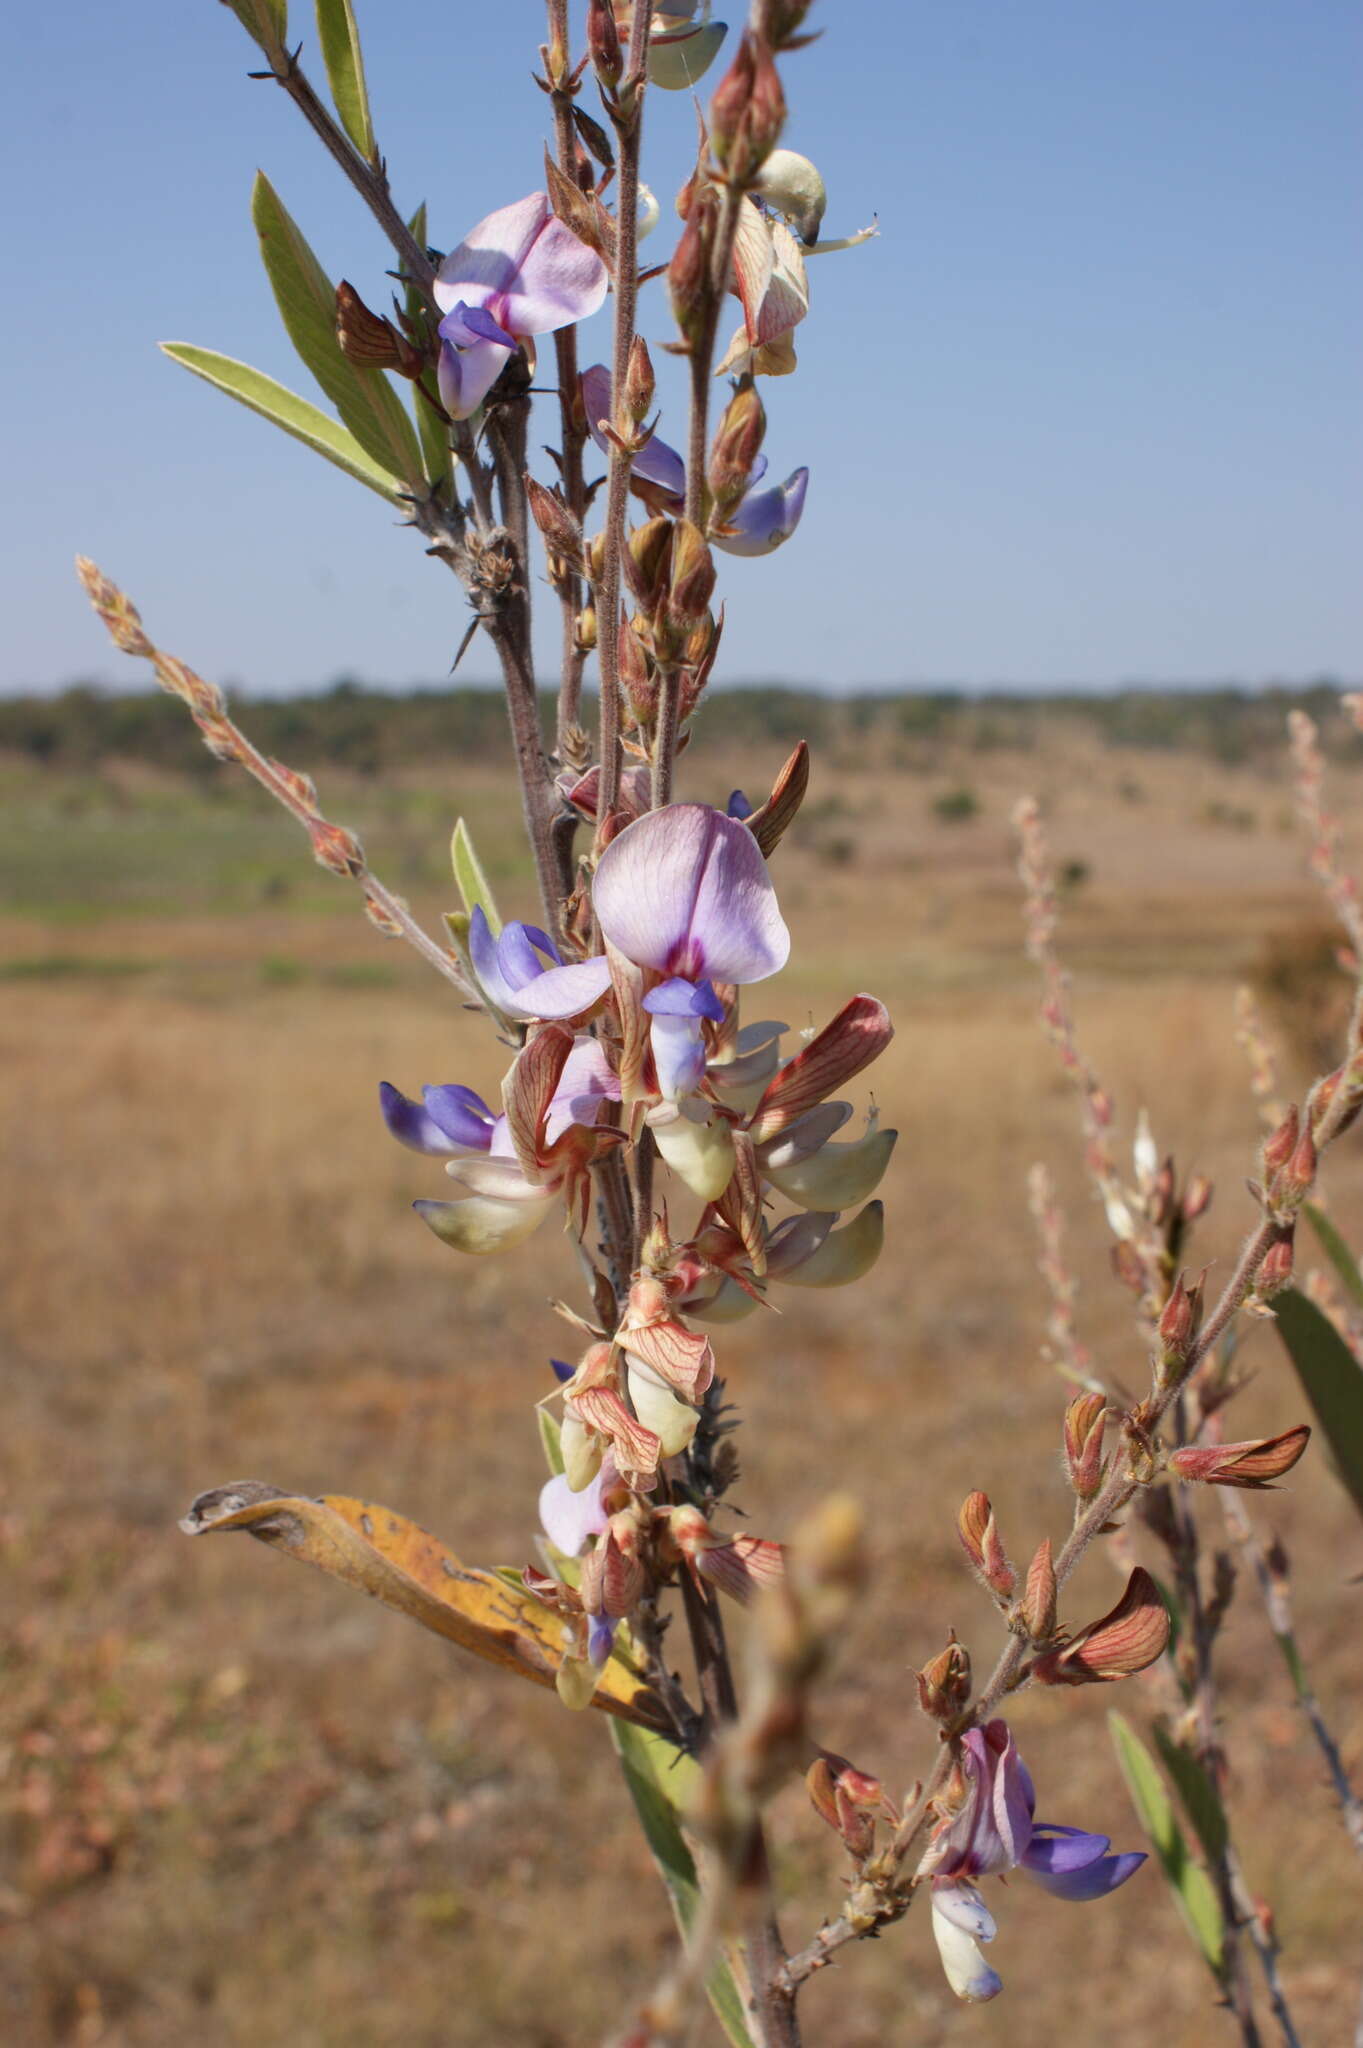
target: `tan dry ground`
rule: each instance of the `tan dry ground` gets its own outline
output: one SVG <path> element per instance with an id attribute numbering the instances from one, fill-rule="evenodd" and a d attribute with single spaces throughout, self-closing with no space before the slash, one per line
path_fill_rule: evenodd
<path id="1" fill-rule="evenodd" d="M 600 2040 L 665 1954 L 669 1920 L 599 1725 L 456 1655 L 397 1618 L 245 1541 L 184 1542 L 173 1524 L 194 1491 L 242 1475 L 387 1499 L 483 1562 L 527 1559 L 541 1462 L 529 1408 L 563 1339 L 544 1298 L 574 1285 L 568 1249 L 547 1231 L 501 1262 L 460 1262 L 426 1235 L 405 1204 L 440 1189 L 439 1170 L 389 1143 L 372 1105 L 378 1079 L 495 1081 L 496 1051 L 435 983 L 356 921 L 269 905 L 217 917 L 152 915 L 136 902 L 77 918 L 66 906 L 10 921 L 6 952 L 50 967 L 3 988 L 0 1069 L 9 1103 L 3 1211 L 7 1636 L 0 2035 L 20 2048 L 72 2041 L 130 2048 L 580 2048 Z M 1277 775 L 1105 752 L 1063 735 L 1039 753 L 936 762 L 930 774 L 841 773 L 832 813 L 826 774 L 776 871 L 797 960 L 761 1008 L 800 1025 L 862 986 L 890 1001 L 900 1032 L 873 1083 L 902 1140 L 887 1192 L 891 1245 L 871 1280 L 721 1334 L 721 1364 L 744 1411 L 742 1503 L 757 1530 L 781 1535 L 830 1487 L 853 1487 L 869 1515 L 875 1579 L 818 1716 L 821 1738 L 902 1786 L 930 1756 L 909 1676 L 955 1626 L 987 1664 L 997 1624 L 958 1564 L 952 1517 L 968 1488 L 987 1488 L 1015 1551 L 1062 1533 L 1068 1510 L 1055 1458 L 1063 1385 L 1038 1355 L 1044 1309 L 1023 1190 L 1033 1160 L 1051 1163 L 1070 1203 L 1083 1335 L 1116 1379 L 1140 1379 L 1128 1300 L 1107 1275 L 1104 1232 L 1077 1171 L 1074 1107 L 1037 1028 L 1031 972 L 1021 960 L 1006 811 L 1024 787 L 1047 798 L 1059 856 L 1088 864 L 1065 915 L 1084 1041 L 1129 1127 L 1144 1102 L 1162 1142 L 1219 1182 L 1201 1246 L 1223 1269 L 1247 1223 L 1255 1123 L 1230 1025 L 1233 987 L 1297 921 L 1320 925 Z M 1150 1868 L 1116 1901 L 1070 1909 L 1017 1881 L 999 1901 L 1002 2000 L 968 2011 L 948 1997 L 921 1914 L 809 1988 L 805 2038 L 820 2048 L 1160 2041 L 1182 2048 L 1234 2038 Z M 1252 1884 L 1273 1902 L 1302 2037 L 1319 2048 L 1348 2039 L 1359 1994 L 1359 1874 L 1249 1593 L 1236 1604 L 1220 1661 L 1234 1814 Z M 1293 1549 L 1301 1639 L 1356 1778 L 1363 1773 L 1356 1518 L 1319 1455 L 1252 1514 Z M 1094 1693 L 1020 1701 L 1015 1720 L 1049 1815 L 1138 1840 Z M 836 1847 L 794 1790 L 777 1808 L 784 1928 L 798 1942 L 839 1899 Z M 1270 1333 L 1237 1414 L 1246 1433 L 1286 1427 L 1303 1409 Z M 1330 1161 L 1329 1196 L 1341 1225 L 1363 1241 L 1363 1150 L 1355 1134 Z M 982 801 L 974 821 L 936 824 L 930 798 L 967 779 Z M 1070 1617 L 1105 1606 L 1117 1581 L 1106 1559 L 1086 1566 Z M 1305 1045 L 1329 984 L 1316 978 L 1295 1011 L 1294 1046 Z M 461 792 L 476 816 L 506 813 L 504 790 Z M 1134 1683 L 1118 1703 L 1143 1723 L 1151 1698 Z"/>

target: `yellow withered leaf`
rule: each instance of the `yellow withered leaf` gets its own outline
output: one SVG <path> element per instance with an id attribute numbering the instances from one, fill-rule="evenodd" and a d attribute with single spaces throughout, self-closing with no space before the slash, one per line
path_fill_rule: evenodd
<path id="1" fill-rule="evenodd" d="M 243 1480 L 200 1494 L 179 1526 L 191 1535 L 241 1530 L 375 1597 L 464 1649 L 551 1690 L 562 1658 L 559 1618 L 528 1593 L 488 1570 L 466 1566 L 446 1546 L 410 1520 L 381 1505 L 342 1496 L 310 1498 L 287 1495 L 264 1482 Z M 619 1658 L 610 1658 L 600 1672 L 592 1706 L 643 1728 L 666 1732 L 669 1724 L 656 1696 Z"/>

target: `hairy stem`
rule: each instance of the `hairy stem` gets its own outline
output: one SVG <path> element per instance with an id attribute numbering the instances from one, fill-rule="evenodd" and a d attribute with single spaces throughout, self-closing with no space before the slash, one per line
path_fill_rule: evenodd
<path id="1" fill-rule="evenodd" d="M 570 323 L 554 334 L 560 413 L 560 477 L 565 504 L 580 528 L 586 509 L 584 458 L 587 434 L 580 422 L 577 405 L 578 361 L 576 325 Z M 556 161 L 566 177 L 573 178 L 576 159 L 575 129 L 573 123 L 568 8 L 567 0 L 548 0 L 550 104 L 553 113 Z M 577 571 L 566 571 L 559 586 L 562 632 L 560 679 L 555 732 L 560 760 L 564 759 L 566 733 L 578 723 L 585 654 L 578 644 L 578 616 L 582 608 L 583 586 Z"/>
<path id="2" fill-rule="evenodd" d="M 617 407 L 624 389 L 637 315 L 637 221 L 643 124 L 642 120 L 652 0 L 634 0 L 630 26 L 629 65 L 611 112 L 617 135 L 618 165 L 612 366 L 612 407 Z M 603 820 L 617 807 L 621 759 L 619 729 L 620 689 L 619 640 L 621 624 L 621 564 L 632 457 L 612 442 L 609 460 L 602 568 L 596 591 L 597 628 L 600 676 L 600 780 L 597 817 Z"/>

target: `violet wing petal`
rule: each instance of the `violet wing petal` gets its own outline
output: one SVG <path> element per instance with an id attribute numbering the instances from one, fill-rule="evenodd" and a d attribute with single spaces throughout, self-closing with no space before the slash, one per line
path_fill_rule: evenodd
<path id="1" fill-rule="evenodd" d="M 686 1017 L 705 1017 L 717 1022 L 723 1021 L 724 1007 L 708 979 L 694 982 L 681 978 L 671 978 L 659 984 L 643 998 L 642 1007 L 655 1016 Z"/>
<path id="2" fill-rule="evenodd" d="M 494 1119 L 491 1110 L 474 1091 L 457 1083 L 424 1087 L 423 1097 L 428 1113 L 448 1139 L 458 1146 L 479 1150 L 488 1150 Z"/>
<path id="3" fill-rule="evenodd" d="M 726 806 L 726 815 L 743 822 L 753 814 L 755 808 L 742 789 L 735 788 L 731 793 Z"/>
<path id="4" fill-rule="evenodd" d="M 562 965 L 560 957 L 547 936 L 536 929 L 514 921 L 505 926 L 497 942 L 497 958 L 499 971 L 507 987 L 523 994 L 527 986 L 546 970 L 546 960 L 540 957 L 541 952 L 546 952 L 554 965 Z"/>
<path id="5" fill-rule="evenodd" d="M 453 419 L 468 419 L 480 406 L 510 357 L 510 350 L 485 341 L 461 350 L 448 341 L 442 341 L 437 366 L 437 380 L 442 403 Z"/>
<path id="6" fill-rule="evenodd" d="M 471 914 L 468 936 L 469 951 L 478 981 L 491 1002 L 503 1011 L 515 1011 L 516 993 L 502 975 L 498 946 L 481 905 L 476 904 Z"/>
<path id="7" fill-rule="evenodd" d="M 485 307 L 467 305 L 461 301 L 441 321 L 437 330 L 441 339 L 460 349 L 470 348 L 482 342 L 489 342 L 511 351 L 518 346 L 517 337 L 506 331 Z"/>
<path id="8" fill-rule="evenodd" d="M 1032 1874 L 1065 1874 L 1085 1869 L 1106 1855 L 1110 1847 L 1110 1837 L 1054 1824 L 1038 1823 L 1028 1847 L 1020 1861 Z"/>
<path id="9" fill-rule="evenodd" d="M 807 468 L 800 468 L 783 483 L 758 490 L 750 489 L 730 515 L 725 532 L 712 535 L 714 546 L 735 556 L 759 556 L 772 552 L 792 536 L 802 517 L 809 473 Z"/>
<path id="10" fill-rule="evenodd" d="M 655 432 L 642 449 L 633 457 L 632 468 L 635 474 L 680 499 L 684 499 L 686 488 L 686 475 L 685 464 L 680 454 L 663 441 Z"/>
<path id="11" fill-rule="evenodd" d="M 405 1146 L 421 1153 L 448 1156 L 458 1150 L 458 1145 L 426 1108 L 406 1096 L 392 1084 L 382 1082 L 379 1089 L 380 1109 L 390 1134 Z"/>
<path id="12" fill-rule="evenodd" d="M 620 1078 L 612 1070 L 599 1041 L 589 1036 L 581 1036 L 576 1039 L 565 1063 L 549 1107 L 546 1124 L 546 1140 L 551 1145 L 574 1123 L 591 1126 L 598 1123 L 602 1102 L 621 1100 Z"/>
<path id="13" fill-rule="evenodd" d="M 1047 1872 L 1034 1867 L 1026 1857 L 1020 1867 L 1027 1876 L 1051 1894 L 1073 1903 L 1083 1903 L 1105 1896 L 1126 1882 L 1147 1859 L 1144 1852 L 1125 1852 L 1100 1858 L 1081 1869 L 1069 1872 Z"/>
<path id="14" fill-rule="evenodd" d="M 585 961 L 549 969 L 517 991 L 506 1004 L 498 1004 L 515 1017 L 542 1020 L 567 1020 L 584 1014 L 603 998 L 610 986 L 610 967 L 604 956 L 595 956 Z"/>
<path id="15" fill-rule="evenodd" d="M 593 900 L 604 933 L 629 960 L 668 975 L 749 985 L 778 971 L 787 960 L 791 944 L 760 849 L 746 826 L 705 805 L 677 804 L 646 814 L 614 839 L 601 858 L 593 886 Z"/>
<path id="16" fill-rule="evenodd" d="M 604 1665 L 611 1653 L 617 1621 L 604 1615 L 592 1616 L 589 1633 L 588 1658 L 594 1667 L 599 1668 Z"/>
<path id="17" fill-rule="evenodd" d="M 609 458 L 610 444 L 602 430 L 600 423 L 609 420 L 611 415 L 611 372 L 603 365 L 594 365 L 580 375 L 580 389 L 588 431 L 593 442 L 602 453 Z"/>

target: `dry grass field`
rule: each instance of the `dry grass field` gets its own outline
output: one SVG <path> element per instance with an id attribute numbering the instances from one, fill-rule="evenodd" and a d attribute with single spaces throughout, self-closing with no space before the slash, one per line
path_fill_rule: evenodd
<path id="1" fill-rule="evenodd" d="M 174 1521 L 200 1488 L 243 1475 L 391 1501 L 479 1563 L 527 1561 L 542 1470 L 531 1410 L 560 1337 L 545 1300 L 575 1284 L 569 1249 L 548 1231 L 501 1261 L 461 1261 L 426 1234 L 406 1205 L 439 1189 L 438 1167 L 392 1145 L 375 1109 L 378 1081 L 495 1083 L 498 1051 L 417 961 L 378 937 L 265 802 L 116 762 L 82 775 L 6 768 L 0 1066 L 5 1101 L 0 1768 L 0 2037 L 15 2048 L 581 2048 L 600 2041 L 665 1953 L 670 1919 L 620 1786 L 604 1729 L 252 1543 L 182 1539 Z M 1024 1188 L 1031 1163 L 1046 1160 L 1066 1197 L 1082 1334 L 1112 1378 L 1135 1384 L 1143 1369 L 1127 1296 L 1109 1275 L 1105 1231 L 1079 1172 L 1075 1108 L 1037 1025 L 1033 972 L 1023 958 L 1007 813 L 1025 789 L 1042 797 L 1067 884 L 1063 931 L 1083 1040 L 1129 1131 L 1145 1104 L 1161 1145 L 1218 1183 L 1201 1253 L 1224 1269 L 1247 1225 L 1257 1125 L 1231 1023 L 1234 988 L 1248 978 L 1268 989 L 1292 1093 L 1336 999 L 1282 761 L 1229 769 L 1192 754 L 1116 752 L 1062 721 L 1030 749 L 818 762 L 808 807 L 775 866 L 796 955 L 761 1007 L 799 1027 L 862 987 L 890 1002 L 899 1034 L 873 1081 L 900 1142 L 886 1196 L 892 1237 L 871 1279 L 720 1333 L 721 1366 L 744 1413 L 742 1503 L 757 1531 L 779 1536 L 834 1486 L 865 1501 L 875 1576 L 818 1715 L 821 1739 L 901 1785 L 927 1766 L 911 1676 L 952 1626 L 991 1663 L 997 1623 L 958 1562 L 953 1515 L 969 1488 L 987 1488 L 1015 1553 L 1062 1532 L 1069 1512 L 1056 1458 L 1064 1386 L 1040 1354 L 1045 1307 Z M 992 1956 L 1008 1989 L 988 2008 L 956 2006 L 919 1913 L 812 1984 L 803 2005 L 810 2048 L 1234 2041 L 1151 1867 L 1118 1900 L 1074 1909 L 1011 1884 Z M 1303 2039 L 1319 2048 L 1351 2039 L 1363 1966 L 1358 1871 L 1252 1594 L 1241 1589 L 1221 1656 L 1233 1812 L 1252 1886 L 1272 1903 Z M 1282 1491 L 1248 1505 L 1293 1552 L 1301 1644 L 1356 1779 L 1363 1775 L 1359 1523 L 1316 1448 Z M 321 780 L 332 814 L 361 828 L 375 865 L 431 923 L 449 903 L 442 851 L 456 811 L 468 813 L 508 909 L 527 915 L 507 785 L 482 768 L 463 779 Z M 1013 1716 L 1049 1816 L 1140 1842 L 1094 1691 L 1023 1699 Z M 777 1809 L 784 1928 L 800 1942 L 839 1899 L 837 1846 L 794 1788 Z M 1269 1433 L 1303 1410 L 1272 1331 L 1258 1331 L 1236 1433 Z M 1363 1136 L 1331 1155 L 1326 1192 L 1340 1225 L 1363 1244 Z M 684 790 L 723 802 L 734 767 L 698 747 Z M 1073 1607 L 1101 1611 L 1117 1582 L 1104 1557 L 1086 1564 Z M 786 751 L 774 742 L 738 764 L 757 791 Z M 1337 808 L 1356 817 L 1363 773 L 1336 774 Z M 1117 1702 L 1144 1726 L 1154 1695 L 1135 1680 Z"/>

